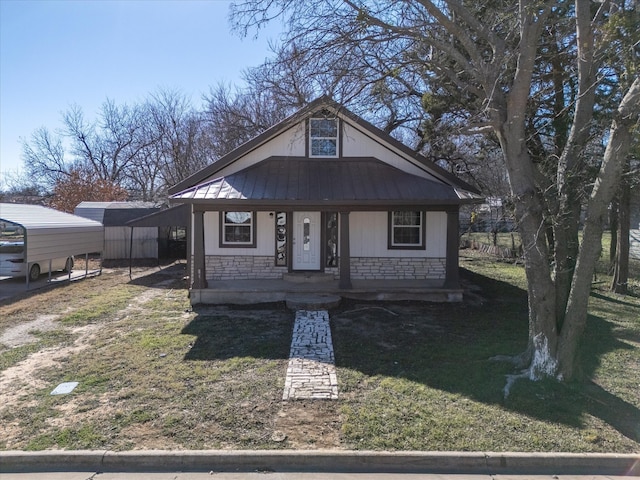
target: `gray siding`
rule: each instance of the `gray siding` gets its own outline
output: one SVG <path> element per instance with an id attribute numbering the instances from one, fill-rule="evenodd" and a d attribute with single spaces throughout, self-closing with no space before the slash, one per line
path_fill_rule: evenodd
<path id="1" fill-rule="evenodd" d="M 130 258 L 131 237 L 131 227 L 105 227 L 104 254 L 104 259 L 126 259 Z M 131 258 L 158 258 L 158 227 L 137 227 L 133 229 L 133 250 Z"/>
<path id="2" fill-rule="evenodd" d="M 75 207 L 74 214 L 82 217 L 102 223 L 103 222 L 104 208 L 82 207 Z"/>
<path id="3" fill-rule="evenodd" d="M 40 262 L 54 258 L 58 258 L 89 253 L 97 253 L 102 251 L 103 247 L 103 232 L 102 227 L 97 227 L 93 229 L 68 227 L 34 230 L 28 229 L 26 235 L 26 259 L 29 263 L 34 262 Z"/>

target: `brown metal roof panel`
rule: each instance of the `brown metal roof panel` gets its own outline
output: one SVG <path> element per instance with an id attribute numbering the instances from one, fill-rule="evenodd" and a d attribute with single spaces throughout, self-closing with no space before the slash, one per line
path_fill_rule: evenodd
<path id="1" fill-rule="evenodd" d="M 264 184 L 265 196 L 267 192 L 273 192 L 275 194 L 277 190 L 278 180 L 278 166 L 273 162 L 269 167 L 265 176 L 264 177 Z"/>
<path id="2" fill-rule="evenodd" d="M 439 183 L 409 174 L 375 159 L 347 160 L 343 159 L 331 160 L 292 159 L 276 157 L 260 163 L 222 179 L 217 179 L 196 187 L 191 198 L 204 200 L 229 199 L 312 201 L 318 202 L 335 201 L 403 201 L 408 200 L 461 201 L 451 186 Z M 174 195 L 174 199 L 189 198 L 189 190 Z"/>
<path id="3" fill-rule="evenodd" d="M 248 172 L 241 172 L 238 176 L 238 181 L 236 184 L 236 190 L 242 193 L 243 197 L 252 198 L 259 200 L 264 198 L 264 186 L 261 185 L 261 179 L 264 178 L 264 174 L 253 175 L 249 175 Z"/>

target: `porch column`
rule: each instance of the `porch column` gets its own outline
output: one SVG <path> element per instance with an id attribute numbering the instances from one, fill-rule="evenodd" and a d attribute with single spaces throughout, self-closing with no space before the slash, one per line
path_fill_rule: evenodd
<path id="1" fill-rule="evenodd" d="M 339 213 L 340 219 L 340 240 L 339 263 L 339 272 L 340 276 L 339 285 L 339 289 L 351 289 L 352 287 L 350 273 L 350 252 L 349 229 L 349 211 Z"/>
<path id="2" fill-rule="evenodd" d="M 202 289 L 207 287 L 204 253 L 204 211 L 194 211 L 193 214 L 194 225 L 193 232 L 193 254 L 194 258 L 193 267 L 192 289 Z"/>
<path id="3" fill-rule="evenodd" d="M 456 289 L 460 288 L 459 275 L 459 210 L 447 211 L 447 232 L 446 255 L 446 273 L 444 287 L 449 288 Z"/>

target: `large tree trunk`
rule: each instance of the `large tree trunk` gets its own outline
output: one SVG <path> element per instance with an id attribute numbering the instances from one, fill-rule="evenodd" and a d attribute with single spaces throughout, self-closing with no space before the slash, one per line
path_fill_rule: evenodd
<path id="1" fill-rule="evenodd" d="M 535 189 L 533 170 L 534 166 L 528 154 L 518 127 L 508 121 L 498 135 L 505 156 L 514 203 L 516 218 L 523 248 L 528 289 L 529 323 L 529 336 L 528 347 L 519 360 L 522 365 L 528 367 L 530 379 L 537 379 L 546 376 L 555 376 L 557 364 L 556 359 L 557 341 L 558 335 L 556 322 L 555 289 L 550 270 L 548 245 L 546 240 L 543 201 L 541 194 Z"/>
<path id="2" fill-rule="evenodd" d="M 559 197 L 557 214 L 554 220 L 555 245 L 554 252 L 555 265 L 556 309 L 558 328 L 562 328 L 567 303 L 569 298 L 572 280 L 579 250 L 578 236 L 581 210 L 580 186 L 584 184 L 583 174 L 584 166 L 584 149 L 589 137 L 595 101 L 596 81 L 595 76 L 596 68 L 594 62 L 594 37 L 591 22 L 590 0 L 575 0 L 576 16 L 576 38 L 578 70 L 578 93 L 569 136 L 559 159 L 556 180 Z"/>
<path id="3" fill-rule="evenodd" d="M 532 74 L 542 25 L 546 17 L 542 14 L 535 22 L 527 1 L 519 4 L 520 43 L 521 47 L 514 81 L 506 98 L 493 94 L 491 108 L 493 124 L 504 156 L 525 258 L 525 269 L 528 287 L 529 325 L 528 347 L 520 359 L 523 365 L 528 367 L 529 377 L 534 380 L 544 376 L 555 376 L 557 365 L 556 357 L 558 335 L 556 321 L 556 296 L 549 263 L 549 250 L 545 235 L 544 204 L 543 196 L 536 186 L 536 168 L 528 152 L 525 130 L 525 114 L 530 93 Z M 487 91 L 493 86 L 486 85 Z"/>
<path id="4" fill-rule="evenodd" d="M 608 142 L 601 167 L 588 203 L 587 217 L 583 233 L 583 240 L 578 257 L 566 310 L 564 324 L 560 334 L 560 340 L 558 346 L 558 363 L 560 376 L 566 379 L 572 378 L 576 372 L 575 360 L 579 341 L 586 323 L 588 302 L 593 272 L 601 251 L 601 241 L 603 225 L 609 204 L 620 181 L 623 163 L 630 149 L 632 136 L 631 127 L 637 122 L 640 111 L 640 79 L 636 78 L 631 87 L 621 102 L 610 130 Z"/>

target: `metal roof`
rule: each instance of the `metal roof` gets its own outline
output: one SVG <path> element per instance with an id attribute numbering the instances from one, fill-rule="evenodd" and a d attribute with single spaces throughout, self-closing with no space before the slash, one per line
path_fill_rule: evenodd
<path id="1" fill-rule="evenodd" d="M 83 201 L 76 206 L 76 208 L 91 208 L 114 209 L 132 209 L 159 208 L 159 204 L 153 202 L 135 201 L 123 201 L 103 202 Z"/>
<path id="2" fill-rule="evenodd" d="M 124 226 L 130 221 L 160 210 L 160 205 L 156 203 L 150 202 L 135 201 L 127 202 L 91 202 L 85 201 L 77 205 L 75 209 L 75 214 L 88 218 L 100 221 L 105 227 L 118 226 Z"/>
<path id="3" fill-rule="evenodd" d="M 128 221 L 126 225 L 133 227 L 163 227 L 184 226 L 188 226 L 190 217 L 191 209 L 188 203 L 176 206 L 156 212 Z"/>
<path id="4" fill-rule="evenodd" d="M 38 205 L 17 204 L 7 203 L 0 203 L 0 221 L 5 221 L 19 225 L 28 230 L 47 229 L 67 227 L 82 227 L 102 230 L 102 225 L 98 222 L 74 215 Z"/>
<path id="5" fill-rule="evenodd" d="M 458 205 L 464 202 L 452 186 L 410 174 L 374 158 L 310 159 L 303 157 L 272 157 L 228 176 L 214 179 L 172 195 L 173 200 L 190 203 L 243 204 L 254 206 L 295 205 L 341 206 L 440 205 Z"/>

